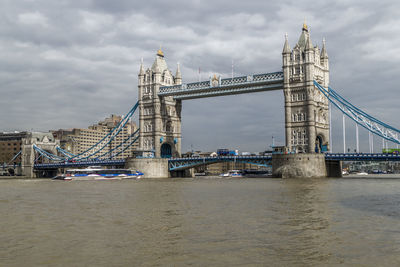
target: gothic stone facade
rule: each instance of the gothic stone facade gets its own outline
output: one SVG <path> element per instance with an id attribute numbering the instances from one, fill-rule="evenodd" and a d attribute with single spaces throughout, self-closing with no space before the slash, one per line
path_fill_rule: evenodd
<path id="1" fill-rule="evenodd" d="M 154 150 L 154 156 L 158 158 L 161 157 L 180 156 L 181 148 L 181 109 L 182 105 L 181 101 L 174 100 L 173 97 L 158 97 L 159 87 L 166 86 L 178 85 L 182 83 L 181 73 L 178 65 L 175 77 L 168 68 L 163 53 L 160 48 L 157 53 L 156 58 L 151 68 L 144 71 L 143 64 L 141 64 L 138 79 L 139 119 L 140 127 L 139 150 L 142 151 L 144 156 L 150 156 Z"/>
<path id="2" fill-rule="evenodd" d="M 329 150 L 330 141 L 329 111 L 329 106 L 328 99 L 314 86 L 313 81 L 315 80 L 324 87 L 328 87 L 329 83 L 329 66 L 328 57 L 324 40 L 321 51 L 317 46 L 313 46 L 311 40 L 309 30 L 304 23 L 301 35 L 298 42 L 291 51 L 286 37 L 283 52 L 284 92 L 285 106 L 285 123 L 286 145 L 290 151 L 309 153 L 320 152 L 325 149 Z"/>

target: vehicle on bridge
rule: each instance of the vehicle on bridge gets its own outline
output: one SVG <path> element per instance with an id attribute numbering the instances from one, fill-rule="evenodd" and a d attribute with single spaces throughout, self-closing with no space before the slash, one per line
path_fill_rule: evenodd
<path id="1" fill-rule="evenodd" d="M 220 149 L 217 150 L 217 155 L 220 156 L 237 156 L 239 155 L 238 150 L 221 149 Z"/>
<path id="2" fill-rule="evenodd" d="M 82 169 L 70 169 L 66 171 L 65 175 L 60 175 L 53 178 L 55 180 L 111 180 L 132 179 L 137 179 L 142 177 L 144 173 L 137 171 L 133 171 L 129 169 L 104 169 L 97 166 L 93 166 L 88 168 Z"/>
<path id="3" fill-rule="evenodd" d="M 400 149 L 396 148 L 389 148 L 387 149 L 382 149 L 382 153 L 387 154 L 396 154 L 398 155 L 400 151 Z"/>

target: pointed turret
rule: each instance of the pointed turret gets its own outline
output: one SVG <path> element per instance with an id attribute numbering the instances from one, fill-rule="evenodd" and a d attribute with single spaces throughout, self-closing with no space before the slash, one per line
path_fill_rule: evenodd
<path id="1" fill-rule="evenodd" d="M 288 41 L 288 36 L 286 32 L 285 37 L 285 41 L 283 51 L 282 53 L 285 54 L 291 53 L 291 51 Z"/>
<path id="2" fill-rule="evenodd" d="M 305 48 L 306 52 L 308 50 L 312 50 L 313 48 L 312 42 L 310 36 L 308 36 Z"/>
<path id="3" fill-rule="evenodd" d="M 177 68 L 175 77 L 178 78 L 182 78 L 180 69 L 180 65 L 178 61 L 177 66 Z"/>
<path id="4" fill-rule="evenodd" d="M 175 84 L 178 85 L 182 84 L 182 77 L 180 69 L 180 65 L 178 61 L 177 66 L 177 68 L 175 78 Z"/>
<path id="5" fill-rule="evenodd" d="M 326 46 L 325 37 L 323 40 L 323 44 L 321 52 L 321 58 L 323 59 L 327 59 L 328 57 L 328 55 L 326 50 Z"/>
<path id="6" fill-rule="evenodd" d="M 164 58 L 164 55 L 161 49 L 161 46 L 160 49 L 157 51 L 156 58 L 151 68 L 153 72 L 160 73 L 164 72 L 167 68 L 168 69 L 166 62 Z"/>
<path id="7" fill-rule="evenodd" d="M 301 35 L 297 43 L 301 50 L 304 50 L 306 46 L 307 40 L 309 37 L 309 32 L 308 27 L 305 22 L 303 24 L 302 31 Z"/>
<path id="8" fill-rule="evenodd" d="M 142 57 L 141 62 L 139 74 L 139 76 L 144 76 L 145 74 L 144 68 L 143 65 L 143 59 Z"/>

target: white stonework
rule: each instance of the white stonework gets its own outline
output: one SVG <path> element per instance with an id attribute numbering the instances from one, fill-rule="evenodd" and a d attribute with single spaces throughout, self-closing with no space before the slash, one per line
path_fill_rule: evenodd
<path id="1" fill-rule="evenodd" d="M 158 93 L 161 86 L 181 85 L 182 79 L 179 64 L 175 76 L 173 76 L 167 65 L 162 51 L 159 49 L 151 69 L 144 70 L 142 63 L 138 77 L 139 120 L 140 128 L 139 151 L 154 151 L 154 156 L 158 158 L 162 156 L 161 149 L 170 146 L 171 150 L 171 155 L 175 157 L 180 156 L 181 150 L 181 109 L 182 107 L 181 100 L 174 100 L 173 97 L 159 97 Z M 150 155 L 151 152 L 145 152 L 144 155 Z"/>
<path id="2" fill-rule="evenodd" d="M 324 40 L 321 52 L 318 46 L 313 47 L 307 25 L 304 24 L 301 35 L 298 42 L 292 51 L 289 46 L 287 37 L 286 35 L 283 51 L 284 94 L 285 102 L 285 121 L 286 145 L 290 151 L 311 153 L 320 152 L 323 145 L 329 150 L 330 143 L 329 136 L 330 127 L 329 124 L 329 106 L 328 99 L 314 86 L 313 81 L 315 80 L 324 87 L 328 87 L 329 83 L 329 66 L 328 57 Z"/>

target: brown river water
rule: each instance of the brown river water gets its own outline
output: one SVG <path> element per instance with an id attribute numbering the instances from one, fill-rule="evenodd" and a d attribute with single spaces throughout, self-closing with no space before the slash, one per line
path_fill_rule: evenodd
<path id="1" fill-rule="evenodd" d="M 179 179 L 103 181 L 55 181 L 42 179 L 26 180 L 0 180 L 0 266 L 323 266 L 400 266 L 400 178 L 391 178 L 295 179 L 246 178 L 238 179 L 204 178 Z"/>

